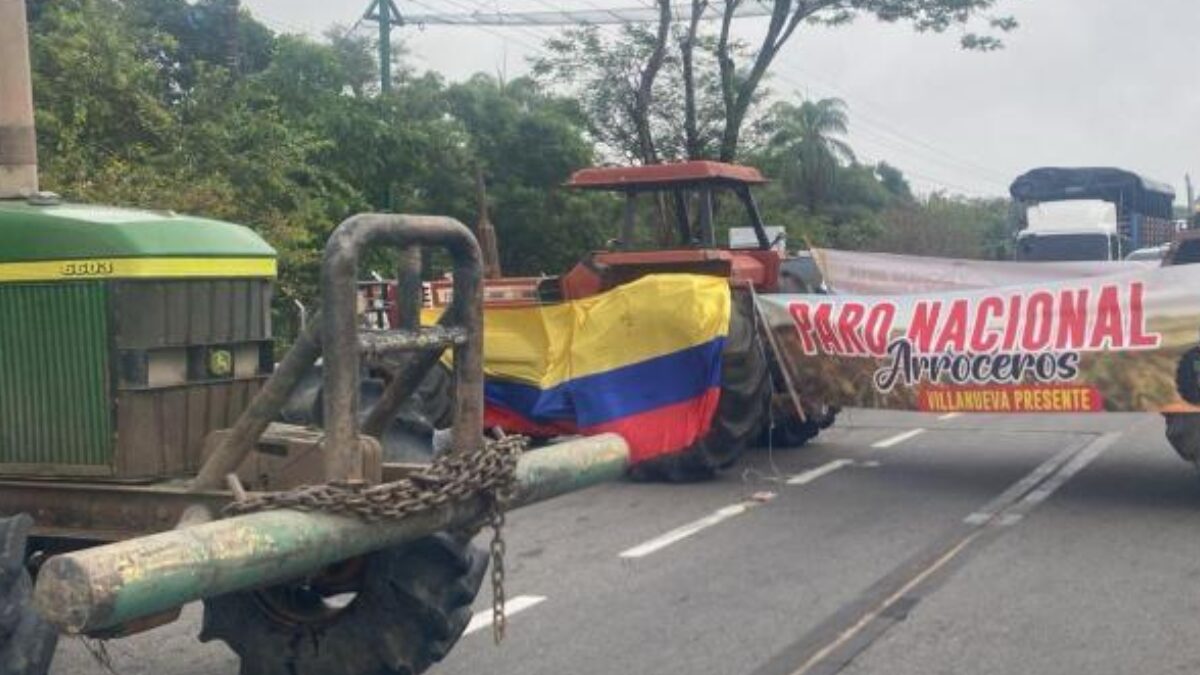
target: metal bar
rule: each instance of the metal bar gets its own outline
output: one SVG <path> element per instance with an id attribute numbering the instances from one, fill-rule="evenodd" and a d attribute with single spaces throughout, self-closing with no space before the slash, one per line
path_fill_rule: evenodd
<path id="1" fill-rule="evenodd" d="M 686 247 L 691 245 L 692 241 L 692 235 L 689 220 L 686 195 L 682 189 L 673 190 L 676 222 L 680 238 L 680 245 Z"/>
<path id="2" fill-rule="evenodd" d="M 415 391 L 431 368 L 435 366 L 440 358 L 441 354 L 432 351 L 409 354 L 406 359 L 392 370 L 392 378 L 361 426 L 361 433 L 365 435 L 380 438 L 399 409 Z M 482 430 L 482 419 L 479 424 Z"/>
<path id="3" fill-rule="evenodd" d="M 624 210 L 624 215 L 621 228 L 621 248 L 625 250 L 629 250 L 633 248 L 634 244 L 636 217 L 637 193 L 629 190 L 626 194 L 626 198 Z"/>
<path id="4" fill-rule="evenodd" d="M 293 388 L 321 354 L 320 329 L 322 323 L 319 312 L 315 320 L 308 324 L 272 375 L 242 413 L 229 433 L 204 463 L 191 486 L 192 491 L 216 490 L 224 487 L 226 475 L 236 471 L 271 422 L 277 419 Z"/>
<path id="5" fill-rule="evenodd" d="M 774 361 L 783 379 L 787 393 L 801 422 L 807 421 L 807 416 L 803 407 L 803 403 L 796 388 L 790 372 L 789 362 L 785 360 L 783 353 L 761 307 L 752 283 L 746 283 L 751 299 L 756 329 L 765 337 L 774 357 Z"/>
<path id="6" fill-rule="evenodd" d="M 0 484 L 0 513 L 28 512 L 37 516 L 36 527 L 38 534 L 61 536 L 80 536 L 91 539 L 118 540 L 151 534 L 172 528 L 191 504 L 202 504 L 217 511 L 231 500 L 226 491 L 189 492 L 182 481 L 173 484 L 137 485 L 75 481 L 2 480 Z"/>
<path id="7" fill-rule="evenodd" d="M 711 247 L 715 246 L 715 237 L 713 225 L 713 193 L 711 187 L 702 187 L 699 192 L 700 201 L 699 226 L 701 232 L 701 236 L 705 245 Z"/>
<path id="8" fill-rule="evenodd" d="M 363 359 L 382 360 L 398 352 L 413 351 L 423 351 L 439 349 L 466 344 L 469 338 L 466 330 L 457 326 L 434 326 L 413 330 L 391 331 L 364 331 L 359 333 L 359 344 Z"/>
<path id="9" fill-rule="evenodd" d="M 483 500 L 476 499 L 449 505 L 396 522 L 365 523 L 360 520 L 327 514 L 278 510 L 246 515 L 146 537 L 54 556 L 41 567 L 34 595 L 35 608 L 49 621 L 67 633 L 87 633 L 114 627 L 203 598 L 286 582 L 346 559 L 408 542 L 444 529 L 476 522 L 486 512 Z M 520 458 L 517 470 L 517 490 L 509 508 L 515 508 L 620 477 L 627 467 L 630 452 L 625 441 L 614 433 L 574 440 L 527 453 Z"/>
<path id="10" fill-rule="evenodd" d="M 737 185 L 734 189 L 735 193 L 743 204 L 746 209 L 760 247 L 763 251 L 771 249 L 771 242 L 766 233 L 764 224 L 756 201 L 752 193 L 746 185 Z"/>
<path id="11" fill-rule="evenodd" d="M 422 268 L 422 250 L 420 246 L 413 245 L 403 248 L 398 256 L 396 298 L 397 313 L 399 317 L 399 325 L 392 328 L 415 330 L 420 326 L 420 314 L 423 303 L 422 294 L 421 272 Z"/>
<path id="12" fill-rule="evenodd" d="M 332 234 L 326 246 L 322 267 L 323 342 L 325 359 L 323 396 L 328 479 L 356 478 L 361 465 L 355 455 L 357 444 L 357 382 L 360 357 L 357 330 L 355 283 L 360 252 L 370 245 L 386 245 L 403 248 L 413 245 L 446 247 L 453 261 L 453 300 L 438 322 L 442 326 L 460 326 L 468 332 L 467 344 L 455 347 L 455 421 L 452 434 L 455 451 L 468 452 L 481 450 L 483 421 L 482 258 L 478 243 L 467 227 L 452 218 L 414 215 L 362 214 L 346 219 Z M 377 436 L 439 356 L 435 353 L 421 352 L 398 373 L 378 401 L 363 431 Z"/>

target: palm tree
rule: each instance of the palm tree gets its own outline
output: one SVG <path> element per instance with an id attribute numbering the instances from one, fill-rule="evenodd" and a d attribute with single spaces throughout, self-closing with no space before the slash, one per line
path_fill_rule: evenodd
<path id="1" fill-rule="evenodd" d="M 769 112 L 764 126 L 768 134 L 768 149 L 781 155 L 784 184 L 810 212 L 814 212 L 826 200 L 833 185 L 838 166 L 855 161 L 854 153 L 848 144 L 839 137 L 848 133 L 848 118 L 846 104 L 841 99 L 829 98 L 815 101 L 803 101 L 799 106 L 786 102 L 776 103 Z"/>

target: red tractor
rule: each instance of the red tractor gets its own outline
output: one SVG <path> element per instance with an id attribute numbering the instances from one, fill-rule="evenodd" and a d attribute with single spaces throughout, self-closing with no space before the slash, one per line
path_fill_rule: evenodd
<path id="1" fill-rule="evenodd" d="M 619 192 L 625 196 L 624 218 L 619 235 L 606 250 L 591 252 L 564 275 L 547 277 L 496 278 L 485 280 L 485 308 L 536 304 L 586 298 L 649 275 L 676 273 L 710 275 L 729 279 L 733 296 L 733 311 L 722 358 L 720 401 L 708 434 L 685 450 L 639 464 L 634 471 L 636 477 L 682 481 L 708 478 L 718 469 L 730 466 L 748 446 L 759 442 L 787 446 L 799 446 L 833 423 L 837 410 L 803 398 L 802 383 L 790 382 L 777 363 L 770 337 L 756 316 L 755 294 L 785 292 L 816 292 L 819 282 L 810 258 L 789 258 L 768 233 L 750 188 L 767 182 L 758 170 L 751 167 L 704 160 L 660 165 L 583 169 L 572 175 L 566 186 L 577 189 Z M 740 211 L 751 234 L 752 247 L 734 248 L 717 246 L 717 211 L 723 216 Z M 639 208 L 671 219 L 669 246 L 639 249 L 634 243 L 652 238 L 638 233 Z M 439 280 L 425 284 L 425 305 L 438 308 L 450 302 L 451 280 Z M 385 303 L 380 306 L 394 323 L 399 321 L 399 309 Z M 388 298 L 387 291 L 375 291 L 376 298 Z M 638 200 L 645 195 L 658 203 Z"/>

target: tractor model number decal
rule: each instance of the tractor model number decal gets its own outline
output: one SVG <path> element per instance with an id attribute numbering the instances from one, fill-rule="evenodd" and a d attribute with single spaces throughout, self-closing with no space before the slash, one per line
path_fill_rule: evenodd
<path id="1" fill-rule="evenodd" d="M 69 262 L 62 264 L 61 273 L 63 277 L 100 277 L 113 275 L 115 271 L 115 267 L 112 261 L 93 260 Z"/>

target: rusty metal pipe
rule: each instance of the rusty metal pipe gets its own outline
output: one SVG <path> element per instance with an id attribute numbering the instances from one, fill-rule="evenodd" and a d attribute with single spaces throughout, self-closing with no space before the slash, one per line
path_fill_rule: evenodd
<path id="1" fill-rule="evenodd" d="M 310 322 L 301 333 L 278 367 L 242 413 L 229 433 L 204 463 L 190 487 L 192 492 L 224 488 L 226 475 L 236 471 L 271 422 L 277 419 L 292 390 L 321 354 L 320 337 L 320 321 L 318 316 L 318 320 Z"/>
<path id="2" fill-rule="evenodd" d="M 420 246 L 413 245 L 403 249 L 398 257 L 397 268 L 397 296 L 395 300 L 400 323 L 398 328 L 414 330 L 420 326 L 420 314 L 422 306 L 422 285 L 421 280 L 422 258 L 422 250 Z"/>
<path id="3" fill-rule="evenodd" d="M 323 417 L 326 431 L 325 446 L 326 477 L 330 479 L 357 478 L 362 466 L 356 455 L 358 399 L 357 392 L 360 356 L 357 334 L 356 283 L 360 254 L 371 245 L 384 245 L 404 249 L 415 245 L 445 247 L 453 260 L 454 298 L 438 324 L 463 327 L 469 335 L 466 344 L 454 347 L 456 392 L 453 439 L 456 451 L 468 452 L 482 449 L 483 386 L 482 365 L 482 265 L 479 245 L 467 227 L 450 217 L 380 214 L 359 214 L 348 219 L 336 228 L 326 245 L 322 266 L 321 289 L 323 314 L 321 322 L 324 356 Z M 375 407 L 376 417 L 391 417 L 407 397 L 404 387 L 411 387 L 411 377 L 395 377 Z M 428 352 L 411 360 L 410 374 L 432 365 Z"/>
<path id="4" fill-rule="evenodd" d="M 395 522 L 366 523 L 353 518 L 321 513 L 276 510 L 235 517 L 59 555 L 48 560 L 40 570 L 34 596 L 35 608 L 51 623 L 67 633 L 88 633 L 112 628 L 207 597 L 283 583 L 308 575 L 342 560 L 411 541 L 438 531 L 473 524 L 486 513 L 486 505 L 479 499 L 448 505 Z M 629 462 L 629 446 L 619 435 L 606 434 L 574 440 L 528 452 L 518 461 L 516 494 L 507 507 L 516 508 L 620 477 Z"/>

